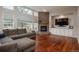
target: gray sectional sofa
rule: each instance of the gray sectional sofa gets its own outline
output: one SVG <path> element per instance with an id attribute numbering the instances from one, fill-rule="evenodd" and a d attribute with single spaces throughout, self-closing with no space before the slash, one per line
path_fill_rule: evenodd
<path id="1" fill-rule="evenodd" d="M 25 52 L 34 51 L 35 47 L 35 40 L 31 39 L 34 38 L 35 38 L 36 34 L 33 30 L 33 32 L 29 32 L 29 33 L 25 30 L 27 29 L 7 29 L 3 30 L 3 31 L 6 37 L 0 39 L 0 52 L 22 52 L 27 51 Z"/>
<path id="2" fill-rule="evenodd" d="M 28 31 L 25 29 L 4 29 L 3 31 L 6 36 L 10 37 L 14 40 L 21 38 L 28 37 L 26 38 L 31 38 L 32 39 L 36 37 L 36 33 L 34 31 L 30 32 L 26 32 Z"/>

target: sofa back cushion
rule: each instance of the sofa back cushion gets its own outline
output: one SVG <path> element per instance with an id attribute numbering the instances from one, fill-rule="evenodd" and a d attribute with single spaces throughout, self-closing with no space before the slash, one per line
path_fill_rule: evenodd
<path id="1" fill-rule="evenodd" d="M 8 33 L 9 37 L 11 35 L 16 35 L 17 33 L 17 29 L 8 29 Z"/>
<path id="2" fill-rule="evenodd" d="M 10 36 L 14 35 L 27 33 L 26 29 L 4 29 L 3 31 L 6 36 Z"/>
<path id="3" fill-rule="evenodd" d="M 9 37 L 5 37 L 0 40 L 0 41 L 2 44 L 5 43 L 13 41 L 14 40 Z"/>
<path id="4" fill-rule="evenodd" d="M 17 34 L 17 29 L 4 29 L 3 31 L 6 36 L 15 35 Z"/>
<path id="5" fill-rule="evenodd" d="M 13 42 L 14 43 L 10 42 L 12 43 L 7 42 L 9 43 L 1 44 L 0 48 L 0 52 L 17 52 L 17 43 Z"/>
<path id="6" fill-rule="evenodd" d="M 8 29 L 4 29 L 3 31 L 6 37 L 7 35 L 8 37 Z"/>
<path id="7" fill-rule="evenodd" d="M 17 29 L 17 33 L 20 34 L 22 34 L 27 33 L 26 29 Z"/>

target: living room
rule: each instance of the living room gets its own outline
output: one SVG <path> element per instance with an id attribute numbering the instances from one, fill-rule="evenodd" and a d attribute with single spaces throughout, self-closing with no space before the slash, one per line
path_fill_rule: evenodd
<path id="1" fill-rule="evenodd" d="M 0 35 L 1 39 L 0 37 L 0 51 L 3 52 L 68 52 L 68 51 L 70 52 L 79 51 L 79 35 L 78 31 L 79 27 L 78 25 L 79 19 L 78 21 L 79 17 L 79 7 L 75 6 L 0 6 L 0 33 L 1 31 Z"/>

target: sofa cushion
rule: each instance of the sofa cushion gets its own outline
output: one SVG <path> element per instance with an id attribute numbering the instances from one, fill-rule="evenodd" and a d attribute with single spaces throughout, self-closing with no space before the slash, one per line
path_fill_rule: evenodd
<path id="1" fill-rule="evenodd" d="M 8 29 L 4 29 L 3 31 L 6 36 L 8 36 Z"/>
<path id="2" fill-rule="evenodd" d="M 33 52 L 35 50 L 35 46 L 36 45 L 32 46 L 29 48 L 24 50 L 24 52 Z"/>
<path id="3" fill-rule="evenodd" d="M 26 33 L 26 37 L 30 37 L 36 35 L 36 33 L 31 32 L 27 32 L 29 33 Z"/>
<path id="4" fill-rule="evenodd" d="M 26 29 L 17 29 L 17 33 L 20 34 L 22 34 L 27 33 Z"/>
<path id="5" fill-rule="evenodd" d="M 17 33 L 17 29 L 8 29 L 8 34 L 9 36 L 14 35 L 18 34 Z"/>
<path id="6" fill-rule="evenodd" d="M 1 43 L 4 43 L 9 42 L 14 40 L 9 37 L 5 37 L 0 40 Z"/>
<path id="7" fill-rule="evenodd" d="M 16 35 L 8 36 L 15 40 L 16 39 L 22 38 L 26 37 L 26 34 L 18 34 L 20 35 Z"/>
<path id="8" fill-rule="evenodd" d="M 17 44 L 15 42 L 11 43 L 8 42 L 8 43 L 1 44 L 0 47 L 0 52 L 17 52 Z"/>
<path id="9" fill-rule="evenodd" d="M 35 33 L 29 32 L 24 34 L 12 35 L 8 37 L 10 37 L 15 40 L 16 39 L 27 37 L 31 37 L 31 36 L 35 35 Z"/>
<path id="10" fill-rule="evenodd" d="M 25 51 L 23 50 L 27 49 L 32 46 L 35 45 L 35 41 L 28 38 L 23 38 L 21 39 L 15 40 L 18 46 L 18 51 Z"/>

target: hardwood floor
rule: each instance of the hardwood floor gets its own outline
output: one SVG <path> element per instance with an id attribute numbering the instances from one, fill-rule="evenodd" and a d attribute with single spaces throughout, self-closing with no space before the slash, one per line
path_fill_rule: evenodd
<path id="1" fill-rule="evenodd" d="M 37 35 L 36 38 L 36 47 L 35 51 L 38 52 L 68 52 L 79 51 L 78 48 L 78 43 L 76 38 L 67 37 L 63 36 L 52 35 L 46 34 L 40 34 L 42 35 Z"/>

